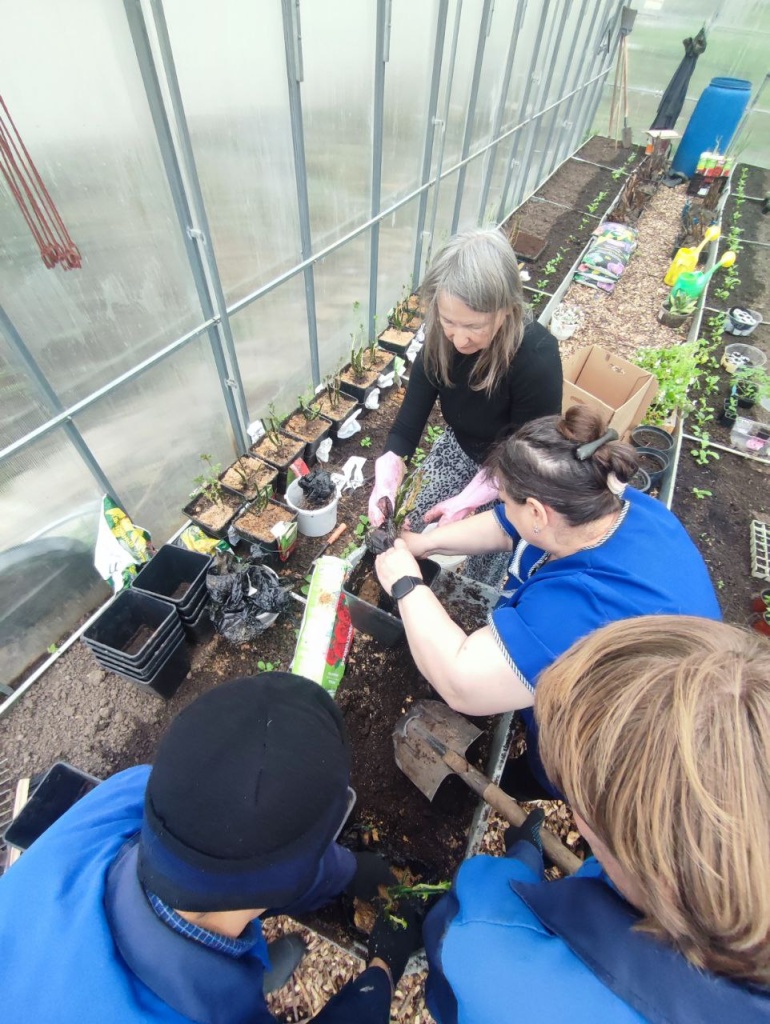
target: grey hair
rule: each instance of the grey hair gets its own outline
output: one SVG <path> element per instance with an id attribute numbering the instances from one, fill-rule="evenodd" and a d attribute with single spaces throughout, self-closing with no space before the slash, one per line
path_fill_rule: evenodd
<path id="1" fill-rule="evenodd" d="M 515 253 L 506 237 L 497 229 L 472 229 L 454 236 L 432 261 L 420 289 L 426 312 L 426 339 L 424 353 L 426 372 L 442 386 L 452 386 L 451 367 L 454 350 L 441 328 L 437 306 L 440 293 L 458 299 L 475 312 L 492 313 L 504 311 L 508 314 L 489 347 L 481 352 L 471 379 L 471 388 L 491 393 L 504 377 L 521 343 L 525 324 L 531 320 L 531 313 L 525 301 Z"/>

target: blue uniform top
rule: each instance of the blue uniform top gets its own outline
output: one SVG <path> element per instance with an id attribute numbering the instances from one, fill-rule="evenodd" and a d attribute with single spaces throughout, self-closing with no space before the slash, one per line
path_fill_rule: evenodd
<path id="1" fill-rule="evenodd" d="M 514 551 L 502 595 L 489 618 L 489 626 L 511 667 L 533 693 L 539 674 L 577 640 L 608 623 L 640 615 L 683 614 L 721 620 L 720 608 L 704 561 L 679 520 L 658 501 L 629 487 L 621 514 L 611 534 L 596 545 L 551 561 L 543 550 L 523 542 L 506 517 L 502 503 L 494 510 L 503 529 L 514 540 Z M 521 712 L 527 724 L 529 761 L 540 782 L 552 791 L 536 755 L 537 742 L 532 710 Z"/>
<path id="2" fill-rule="evenodd" d="M 5 1021 L 64 1024 L 145 1024 L 149 1021 L 170 1024 L 266 1024 L 274 1021 L 263 996 L 263 975 L 270 958 L 258 918 L 251 923 L 253 946 L 237 958 L 207 947 L 176 932 L 160 920 L 146 898 L 136 875 L 136 838 L 140 829 L 149 766 L 142 766 L 119 773 L 98 786 L 53 824 L 0 880 L 0 1000 Z M 339 992 L 313 1020 L 327 1024 L 388 1024 L 391 986 L 385 971 L 371 967 Z M 337 879 L 349 879 L 350 871 L 342 872 L 332 843 L 330 857 L 312 891 L 318 893 Z"/>

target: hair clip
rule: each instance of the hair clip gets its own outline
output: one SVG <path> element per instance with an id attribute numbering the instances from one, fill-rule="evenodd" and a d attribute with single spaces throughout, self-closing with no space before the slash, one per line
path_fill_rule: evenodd
<path id="1" fill-rule="evenodd" d="M 584 461 L 595 454 L 596 451 L 606 443 L 620 439 L 617 431 L 610 427 L 599 439 L 580 445 L 575 452 L 575 458 L 580 461 Z"/>

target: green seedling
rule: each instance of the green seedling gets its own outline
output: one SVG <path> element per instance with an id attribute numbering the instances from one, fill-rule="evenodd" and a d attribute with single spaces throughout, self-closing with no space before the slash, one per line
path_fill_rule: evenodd
<path id="1" fill-rule="evenodd" d="M 427 439 L 429 444 L 432 445 L 445 433 L 444 427 L 430 425 L 427 429 Z"/>
<path id="2" fill-rule="evenodd" d="M 47 652 L 50 654 L 54 654 L 58 651 L 58 647 L 57 644 L 53 643 L 47 647 Z"/>
<path id="3" fill-rule="evenodd" d="M 221 505 L 223 496 L 220 482 L 218 478 L 222 471 L 221 465 L 213 463 L 213 456 L 204 453 L 199 456 L 207 467 L 207 471 L 194 478 L 194 483 L 198 491 L 214 504 Z"/>
<path id="4" fill-rule="evenodd" d="M 713 496 L 712 491 L 707 489 L 702 489 L 697 487 L 693 487 L 692 492 L 697 499 L 700 500 Z"/>
<path id="5" fill-rule="evenodd" d="M 398 884 L 387 888 L 385 902 L 383 908 L 384 915 L 394 928 L 406 928 L 408 922 L 398 915 L 398 905 L 403 900 L 419 900 L 424 902 L 433 897 L 442 895 L 451 889 L 451 881 L 444 881 L 435 884 L 419 883 L 412 885 Z"/>
<path id="6" fill-rule="evenodd" d="M 282 452 L 284 445 L 284 438 L 281 432 L 281 418 L 276 412 L 274 403 L 270 403 L 268 407 L 268 415 L 264 418 L 263 423 L 267 437 L 277 452 Z"/>
<path id="7" fill-rule="evenodd" d="M 368 517 L 365 515 L 360 515 L 357 523 L 354 529 L 354 534 L 358 539 L 363 539 L 369 527 L 370 523 Z"/>
<path id="8" fill-rule="evenodd" d="M 281 663 L 279 659 L 274 663 L 270 661 L 258 660 L 257 665 L 258 671 L 263 672 L 272 672 L 277 670 L 280 666 Z"/>
<path id="9" fill-rule="evenodd" d="M 312 421 L 318 418 L 320 411 L 317 405 L 313 404 L 315 400 L 315 395 L 312 390 L 308 393 L 298 396 L 298 402 L 299 408 L 302 414 L 307 421 Z"/>
<path id="10" fill-rule="evenodd" d="M 372 438 L 367 435 L 362 438 L 360 442 L 360 446 L 367 449 L 372 446 Z"/>

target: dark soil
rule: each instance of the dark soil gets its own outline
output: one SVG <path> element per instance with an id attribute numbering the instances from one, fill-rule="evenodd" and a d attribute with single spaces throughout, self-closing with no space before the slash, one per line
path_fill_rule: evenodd
<path id="1" fill-rule="evenodd" d="M 240 535 L 253 539 L 264 544 L 272 544 L 276 541 L 271 531 L 273 526 L 280 522 L 289 522 L 296 519 L 296 514 L 283 505 L 270 501 L 261 512 L 248 511 L 236 519 L 233 526 Z"/>
<path id="2" fill-rule="evenodd" d="M 504 229 L 511 235 L 516 230 L 543 238 L 546 244 L 537 259 L 525 264 L 530 277 L 526 293 L 535 313 L 539 310 L 581 253 L 601 217 L 619 193 L 626 179 L 626 174 L 608 169 L 624 167 L 628 172 L 641 161 L 644 155 L 642 147 L 625 150 L 616 147 L 612 140 L 594 137 L 576 155 L 582 159 L 570 159 L 518 210 L 505 222 Z M 606 193 L 592 211 L 587 210 L 602 192 Z M 516 250 L 515 233 L 512 244 Z"/>
<path id="3" fill-rule="evenodd" d="M 638 447 L 656 448 L 662 451 L 668 451 L 671 447 L 671 440 L 663 438 L 654 431 L 638 428 L 634 433 Z"/>
<path id="4" fill-rule="evenodd" d="M 185 581 L 181 581 L 170 596 L 170 599 L 177 601 L 181 599 L 186 594 L 192 583 Z"/>
<path id="5" fill-rule="evenodd" d="M 328 394 L 323 394 L 316 404 L 322 414 L 334 423 L 338 423 L 345 419 L 350 412 L 354 409 L 357 404 L 356 400 L 343 395 L 339 395 L 336 408 L 331 406 L 331 401 Z"/>

